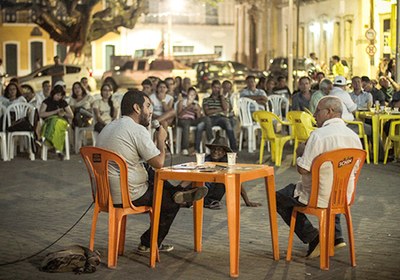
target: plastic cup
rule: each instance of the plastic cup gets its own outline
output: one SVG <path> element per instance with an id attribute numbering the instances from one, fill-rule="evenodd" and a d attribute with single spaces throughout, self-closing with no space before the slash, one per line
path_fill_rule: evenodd
<path id="1" fill-rule="evenodd" d="M 394 109 L 393 107 L 393 112 L 399 112 L 399 108 L 395 107 Z"/>
<path id="2" fill-rule="evenodd" d="M 196 153 L 196 159 L 197 165 L 203 165 L 205 161 L 205 153 Z"/>
<path id="3" fill-rule="evenodd" d="M 236 163 L 236 158 L 237 154 L 233 152 L 229 153 L 227 153 L 228 163 L 229 166 L 235 165 Z"/>

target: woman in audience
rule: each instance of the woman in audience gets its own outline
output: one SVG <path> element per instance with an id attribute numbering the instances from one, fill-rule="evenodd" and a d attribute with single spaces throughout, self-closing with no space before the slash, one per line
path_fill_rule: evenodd
<path id="1" fill-rule="evenodd" d="M 65 155 L 61 152 L 64 150 L 65 140 L 65 134 L 68 127 L 69 123 L 73 118 L 73 113 L 71 108 L 68 104 L 64 99 L 65 95 L 65 91 L 63 87 L 57 84 L 52 90 L 49 97 L 44 100 L 40 108 L 39 116 L 44 119 L 44 123 L 42 129 L 42 136 L 46 142 L 55 148 L 57 154 L 62 161 Z"/>
<path id="2" fill-rule="evenodd" d="M 88 94 L 85 89 L 80 82 L 75 82 L 72 87 L 72 93 L 69 106 L 70 105 L 72 110 L 74 114 L 73 125 L 75 127 L 85 127 L 90 126 L 90 122 L 93 116 L 92 111 L 92 105 L 94 100 L 92 96 Z"/>
<path id="3" fill-rule="evenodd" d="M 20 88 L 16 83 L 12 82 L 10 82 L 7 86 L 4 91 L 4 97 L 1 101 L 2 104 L 7 107 L 12 104 L 18 102 L 27 102 L 25 98 L 22 96 L 22 92 Z"/>
<path id="4" fill-rule="evenodd" d="M 112 99 L 112 86 L 108 84 L 103 84 L 100 91 L 101 99 L 97 100 L 93 103 L 93 111 L 95 116 L 96 122 L 94 126 L 94 130 L 100 133 L 103 128 L 113 120 L 117 118 L 118 114 L 118 107 Z"/>
<path id="5" fill-rule="evenodd" d="M 182 152 L 183 155 L 189 155 L 188 149 L 189 145 L 189 134 L 190 126 L 196 126 L 195 147 L 195 152 L 200 152 L 200 145 L 203 131 L 206 130 L 207 138 L 208 142 L 212 140 L 213 136 L 211 121 L 209 117 L 203 116 L 201 107 L 196 100 L 197 95 L 196 88 L 190 87 L 187 92 L 187 97 L 182 100 L 178 102 L 177 108 L 178 120 L 178 126 L 182 127 L 182 138 L 181 142 Z"/>
<path id="6" fill-rule="evenodd" d="M 156 94 L 150 95 L 150 99 L 153 105 L 153 120 L 158 120 L 163 127 L 167 130 L 168 126 L 172 124 L 175 118 L 176 114 L 173 108 L 173 97 L 167 94 L 167 86 L 164 81 L 160 81 L 157 86 L 157 90 Z"/>

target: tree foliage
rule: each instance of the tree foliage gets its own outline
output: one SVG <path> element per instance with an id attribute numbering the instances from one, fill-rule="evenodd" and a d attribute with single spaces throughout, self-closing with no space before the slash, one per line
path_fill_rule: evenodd
<path id="1" fill-rule="evenodd" d="M 110 32 L 118 32 L 118 27 L 134 28 L 138 19 L 144 10 L 144 0 L 134 0 L 130 1 L 122 0 L 113 0 L 107 1 L 108 6 L 101 10 L 95 10 L 101 7 L 102 0 L 24 0 L 17 2 L 10 0 L 2 0 L 1 7 L 2 9 L 6 8 L 15 11 L 30 11 L 32 16 L 32 21 L 45 30 L 53 40 L 66 45 L 70 47 L 70 52 L 73 52 L 76 56 L 80 56 L 84 50 L 91 42 L 100 38 Z"/>

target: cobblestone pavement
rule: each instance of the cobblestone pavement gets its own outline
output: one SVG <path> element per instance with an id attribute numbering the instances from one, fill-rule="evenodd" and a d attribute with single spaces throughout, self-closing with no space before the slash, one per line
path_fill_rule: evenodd
<path id="1" fill-rule="evenodd" d="M 398 214 L 400 191 L 400 163 L 391 163 L 386 165 L 365 165 L 360 178 L 355 204 L 352 208 L 356 245 L 357 267 L 351 268 L 348 247 L 338 250 L 331 260 L 329 271 L 320 271 L 319 266 L 319 259 L 308 260 L 303 257 L 306 253 L 308 247 L 295 236 L 293 258 L 289 264 L 285 259 L 289 227 L 278 216 L 280 255 L 280 261 L 272 260 L 272 252 L 265 191 L 261 180 L 245 183 L 250 199 L 264 204 L 258 208 L 248 208 L 242 201 L 241 214 L 240 279 L 400 279 L 400 220 Z M 35 257 L 15 264 L 0 267 L 0 279 L 203 279 L 229 279 L 229 253 L 225 207 L 221 210 L 204 209 L 203 251 L 199 253 L 193 252 L 193 233 L 192 210 L 185 208 L 180 211 L 165 242 L 174 245 L 175 250 L 168 253 L 161 253 L 161 261 L 154 270 L 148 267 L 148 255 L 135 252 L 141 234 L 149 225 L 148 215 L 135 215 L 128 218 L 125 254 L 118 258 L 118 267 L 113 270 L 107 268 L 107 214 L 101 214 L 98 223 L 95 247 L 102 255 L 102 262 L 95 273 L 79 275 L 68 273 L 51 274 L 39 271 L 39 264 L 47 252 L 51 252 L 72 244 L 88 245 L 92 214 L 92 209 L 75 228 L 51 248 Z M 0 162 L 1 177 L 0 184 L 0 203 L 1 207 L 0 232 L 0 264 L 31 255 L 45 247 L 62 235 L 82 214 L 91 203 L 91 196 L 87 171 L 79 155 L 73 155 L 70 161 L 59 161 L 53 156 L 46 162 L 40 160 L 32 161 L 20 156 L 10 162 Z M 291 156 L 288 149 L 282 167 L 276 169 L 276 188 L 279 189 L 298 179 L 295 168 L 290 166 Z M 237 162 L 257 163 L 258 153 L 249 154 L 241 152 Z M 173 162 L 178 163 L 195 159 L 190 157 L 174 156 Z M 345 234 L 346 226 L 342 218 L 342 224 Z"/>

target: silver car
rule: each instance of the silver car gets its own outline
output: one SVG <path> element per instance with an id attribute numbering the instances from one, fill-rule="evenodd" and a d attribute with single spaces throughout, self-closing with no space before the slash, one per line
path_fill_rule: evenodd
<path id="1" fill-rule="evenodd" d="M 87 77 L 91 91 L 96 91 L 96 80 L 92 77 L 90 72 L 88 68 L 84 66 L 64 64 L 64 73 L 63 79 L 67 86 L 67 95 L 70 95 L 73 83 L 77 81 L 80 81 L 82 77 Z M 27 85 L 31 87 L 35 92 L 41 91 L 42 87 L 42 82 L 48 79 L 51 83 L 51 75 L 49 75 L 49 69 L 55 65 L 51 64 L 38 69 L 27 75 L 23 76 L 17 77 L 20 85 Z M 5 84 L 8 84 L 12 77 L 7 77 L 5 80 Z"/>

